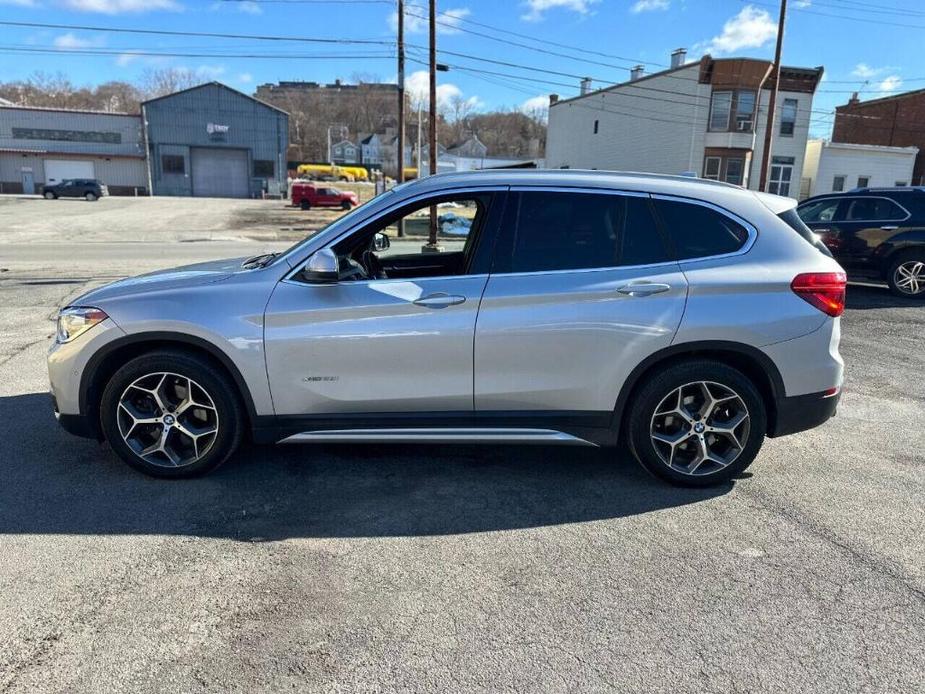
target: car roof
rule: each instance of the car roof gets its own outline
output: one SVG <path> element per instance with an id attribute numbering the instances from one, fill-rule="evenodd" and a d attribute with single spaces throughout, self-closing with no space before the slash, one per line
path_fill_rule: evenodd
<path id="1" fill-rule="evenodd" d="M 405 184 L 400 188 L 414 194 L 472 185 L 547 186 L 570 188 L 596 188 L 686 197 L 708 202 L 736 211 L 758 203 L 778 214 L 796 206 L 796 200 L 766 193 L 760 193 L 727 183 L 695 177 L 638 172 L 568 169 L 487 169 L 477 171 L 442 173 L 415 180 Z"/>
<path id="2" fill-rule="evenodd" d="M 833 192 L 815 195 L 800 202 L 801 207 L 802 205 L 824 199 L 854 197 L 886 197 L 899 196 L 904 197 L 910 195 L 925 194 L 925 187 L 921 186 L 909 186 L 905 187 L 879 187 L 857 188 L 846 191 Z"/>

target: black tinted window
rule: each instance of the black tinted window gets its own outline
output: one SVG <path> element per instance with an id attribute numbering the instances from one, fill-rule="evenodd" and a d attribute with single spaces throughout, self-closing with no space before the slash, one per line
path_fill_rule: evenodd
<path id="1" fill-rule="evenodd" d="M 500 261 L 509 264 L 501 271 L 522 272 L 599 268 L 663 262 L 667 257 L 649 208 L 647 198 L 609 194 L 526 192 L 515 195 L 512 201 L 516 209 L 516 224 L 509 247 L 513 249 L 509 258 Z"/>
<path id="2" fill-rule="evenodd" d="M 671 238 L 678 258 L 685 259 L 719 255 L 736 251 L 742 247 L 748 238 L 748 233 L 746 229 L 725 215 L 703 205 L 669 200 L 654 200 L 656 208 Z"/>
<path id="3" fill-rule="evenodd" d="M 858 197 L 850 200 L 845 217 L 845 221 L 871 221 L 900 220 L 906 218 L 906 213 L 892 201 L 886 198 L 872 197 Z"/>
<path id="4" fill-rule="evenodd" d="M 831 221 L 835 218 L 836 212 L 841 201 L 839 198 L 828 198 L 826 199 L 808 202 L 801 205 L 797 208 L 797 212 L 803 221 L 812 223 L 821 222 L 827 222 Z"/>

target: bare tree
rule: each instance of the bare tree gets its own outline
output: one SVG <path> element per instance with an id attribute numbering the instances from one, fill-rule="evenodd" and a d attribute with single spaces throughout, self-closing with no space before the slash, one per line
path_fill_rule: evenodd
<path id="1" fill-rule="evenodd" d="M 210 80 L 195 72 L 184 68 L 148 68 L 142 75 L 140 82 L 140 89 L 146 99 L 154 98 L 193 87 L 204 83 Z"/>

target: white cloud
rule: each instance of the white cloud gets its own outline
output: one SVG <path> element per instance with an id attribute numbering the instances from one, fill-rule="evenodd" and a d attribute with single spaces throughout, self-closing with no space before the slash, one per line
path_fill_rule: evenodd
<path id="1" fill-rule="evenodd" d="M 175 0 L 63 0 L 62 4 L 67 8 L 77 11 L 115 15 L 125 13 L 136 13 L 159 10 L 180 11 L 183 7 Z"/>
<path id="2" fill-rule="evenodd" d="M 35 0 L 0 0 L 0 5 L 9 5 L 21 7 L 35 7 L 37 4 Z"/>
<path id="3" fill-rule="evenodd" d="M 259 3 L 252 0 L 244 0 L 233 2 L 215 2 L 210 6 L 210 10 L 215 11 L 234 11 L 247 14 L 257 15 L 262 14 L 263 11 Z"/>
<path id="4" fill-rule="evenodd" d="M 898 92 L 903 83 L 901 78 L 896 75 L 891 75 L 882 80 L 877 86 L 877 91 L 888 93 Z"/>
<path id="5" fill-rule="evenodd" d="M 872 77 L 882 70 L 882 69 L 873 68 L 864 63 L 858 63 L 852 73 L 852 75 L 864 79 Z"/>
<path id="6" fill-rule="evenodd" d="M 798 9 L 805 9 L 811 6 L 812 4 L 811 0 L 795 0 L 794 7 Z"/>
<path id="7" fill-rule="evenodd" d="M 405 3 L 405 15 L 404 30 L 410 34 L 419 34 L 428 31 L 429 17 L 429 11 L 427 3 L 423 0 L 413 0 Z M 461 21 L 471 14 L 471 10 L 464 7 L 442 10 L 438 9 L 436 30 L 440 34 L 458 34 Z M 389 25 L 392 32 L 397 31 L 398 15 L 397 11 L 393 11 L 389 16 Z"/>
<path id="8" fill-rule="evenodd" d="M 703 51 L 715 55 L 727 54 L 745 48 L 759 48 L 775 38 L 777 33 L 777 24 L 766 11 L 747 5 L 736 15 L 725 22 L 722 33 L 708 41 L 703 47 Z"/>
<path id="9" fill-rule="evenodd" d="M 526 100 L 519 106 L 519 110 L 526 115 L 539 118 L 544 121 L 548 118 L 549 96 L 541 95 Z"/>
<path id="10" fill-rule="evenodd" d="M 80 37 L 71 32 L 56 37 L 53 41 L 53 45 L 58 48 L 73 50 L 78 49 L 96 47 L 103 45 L 105 39 L 99 38 L 88 38 Z"/>
<path id="11" fill-rule="evenodd" d="M 670 5 L 670 0 L 638 0 L 630 8 L 630 13 L 639 13 L 658 10 L 667 10 Z"/>
<path id="12" fill-rule="evenodd" d="M 545 12 L 552 9 L 564 9 L 572 11 L 582 15 L 588 14 L 591 10 L 591 6 L 600 1 L 598 0 L 526 0 L 525 5 L 529 11 L 521 17 L 524 21 L 534 22 L 541 21 L 544 17 Z"/>
<path id="13" fill-rule="evenodd" d="M 226 72 L 226 68 L 221 65 L 209 65 L 206 64 L 197 66 L 193 72 L 200 77 L 214 79 L 222 75 Z"/>
<path id="14" fill-rule="evenodd" d="M 424 109 L 429 108 L 429 73 L 425 69 L 411 73 L 405 80 L 405 88 L 413 102 L 422 102 Z M 463 91 L 456 85 L 451 83 L 437 84 L 437 105 L 439 110 L 449 107 L 452 101 L 463 96 Z M 475 96 L 471 96 L 464 100 L 470 110 L 476 110 L 483 107 L 485 103 Z"/>
<path id="15" fill-rule="evenodd" d="M 238 75 L 238 81 L 242 83 L 251 83 L 253 80 L 253 76 L 249 72 L 245 72 Z"/>

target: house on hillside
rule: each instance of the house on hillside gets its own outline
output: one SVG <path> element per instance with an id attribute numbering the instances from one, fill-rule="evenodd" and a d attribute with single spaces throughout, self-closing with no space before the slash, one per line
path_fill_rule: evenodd
<path id="1" fill-rule="evenodd" d="M 336 143 L 331 146 L 331 161 L 336 164 L 347 165 L 359 163 L 359 149 L 357 145 L 348 140 L 344 139 Z"/>
<path id="2" fill-rule="evenodd" d="M 381 140 L 379 134 L 374 133 L 365 137 L 360 140 L 360 155 L 361 161 L 364 166 L 375 168 L 381 168 L 382 162 Z"/>
<path id="3" fill-rule="evenodd" d="M 464 140 L 453 144 L 446 148 L 446 153 L 453 156 L 477 159 L 483 158 L 487 156 L 487 146 L 480 141 L 477 136 L 473 134 Z"/>

